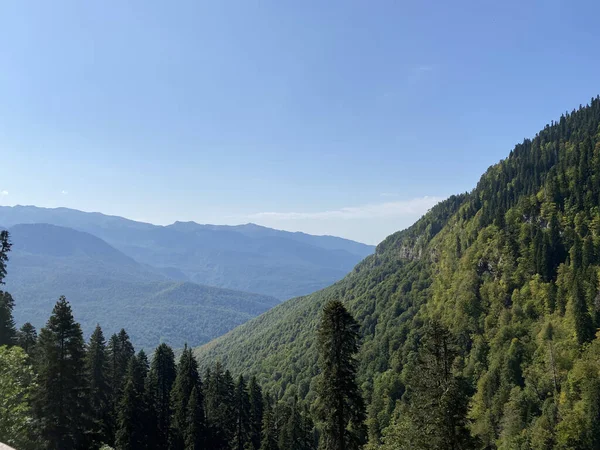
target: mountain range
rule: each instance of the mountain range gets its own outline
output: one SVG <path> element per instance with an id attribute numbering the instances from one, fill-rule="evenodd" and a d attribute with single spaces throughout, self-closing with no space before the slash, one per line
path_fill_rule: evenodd
<path id="1" fill-rule="evenodd" d="M 308 292 L 322 288 L 339 277 L 371 250 L 369 246 L 338 238 L 285 232 L 252 225 L 230 227 L 178 222 L 170 226 L 162 227 L 116 217 L 61 208 L 18 207 L 0 207 L 0 223 L 9 230 L 13 244 L 6 281 L 6 289 L 16 300 L 15 317 L 18 323 L 29 321 L 38 327 L 42 327 L 59 295 L 65 295 L 72 303 L 86 334 L 99 322 L 110 333 L 126 328 L 136 346 L 151 348 L 162 342 L 178 347 L 201 344 L 226 332 L 276 305 L 289 293 Z"/>
<path id="2" fill-rule="evenodd" d="M 369 448 L 436 448 L 547 449 L 600 448 L 600 428 L 598 424 L 600 357 L 600 177 L 600 98 L 593 99 L 589 105 L 567 113 L 515 147 L 506 159 L 489 168 L 471 192 L 453 196 L 435 206 L 411 227 L 388 237 L 343 279 L 322 291 L 289 300 L 194 351 L 203 368 L 218 360 L 235 373 L 256 375 L 265 389 L 281 399 L 301 398 L 310 403 L 315 400 L 315 383 L 318 378 L 316 332 L 323 304 L 332 299 L 341 300 L 361 324 L 362 345 L 358 357 L 358 379 L 368 406 Z M 450 439 L 461 445 L 442 445 Z"/>
<path id="3" fill-rule="evenodd" d="M 319 236 L 275 230 L 253 224 L 234 226 L 203 225 L 192 222 L 177 222 L 167 226 L 160 226 L 97 213 L 90 213 L 64 208 L 49 209 L 30 206 L 0 207 L 0 224 L 9 227 L 19 224 L 46 223 L 89 233 L 101 239 L 126 255 L 145 265 L 151 266 L 172 279 L 273 296 L 281 300 L 309 293 L 325 287 L 341 278 L 361 260 L 374 251 L 374 247 L 345 239 L 329 236 Z"/>

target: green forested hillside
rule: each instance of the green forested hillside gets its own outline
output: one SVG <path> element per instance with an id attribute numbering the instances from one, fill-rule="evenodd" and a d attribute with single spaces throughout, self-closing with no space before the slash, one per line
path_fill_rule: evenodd
<path id="1" fill-rule="evenodd" d="M 343 280 L 320 292 L 288 301 L 196 351 L 202 366 L 219 359 L 232 371 L 255 374 L 272 393 L 290 397 L 296 394 L 310 402 L 314 399 L 313 377 L 316 373 L 315 331 L 322 305 L 329 299 L 342 299 L 361 324 L 363 344 L 359 356 L 359 376 L 368 406 L 370 445 L 386 444 L 388 448 L 426 448 L 579 449 L 600 448 L 600 341 L 595 336 L 600 323 L 600 99 L 596 98 L 588 106 L 566 114 L 514 148 L 506 159 L 489 168 L 473 191 L 441 202 L 410 228 L 390 236 Z"/>
<path id="2" fill-rule="evenodd" d="M 217 337 L 277 304 L 278 300 L 269 296 L 171 280 L 160 274 L 155 268 L 138 263 L 95 236 L 68 228 L 44 224 L 22 224 L 9 228 L 13 244 L 5 288 L 16 298 L 15 318 L 19 324 L 29 321 L 38 328 L 44 324 L 56 299 L 61 295 L 68 296 L 77 310 L 77 318 L 81 323 L 85 337 L 91 334 L 97 323 L 105 323 L 107 331 L 113 333 L 126 326 L 135 345 L 149 349 L 164 341 L 180 349 L 184 344 L 199 345 Z"/>

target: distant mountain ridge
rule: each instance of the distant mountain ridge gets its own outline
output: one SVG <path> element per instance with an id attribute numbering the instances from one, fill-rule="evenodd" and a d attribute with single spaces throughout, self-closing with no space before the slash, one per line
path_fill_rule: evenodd
<path id="1" fill-rule="evenodd" d="M 91 213 L 65 208 L 48 209 L 31 206 L 10 207 L 0 207 L 0 223 L 8 227 L 29 223 L 44 223 L 66 227 L 92 234 L 138 262 L 151 266 L 166 277 L 224 288 L 259 293 L 283 299 L 316 291 L 340 279 L 365 257 L 374 252 L 374 247 L 345 239 L 329 236 L 315 236 L 272 229 L 253 224 L 233 226 L 203 225 L 192 222 L 176 222 L 165 227 L 97 213 Z"/>
<path id="2" fill-rule="evenodd" d="M 99 322 L 109 334 L 125 327 L 135 344 L 141 347 L 151 348 L 163 341 L 180 348 L 186 341 L 190 344 L 206 342 L 276 305 L 279 301 L 272 297 L 173 280 L 153 267 L 141 264 L 111 246 L 101 239 L 88 233 L 69 228 L 46 224 L 20 224 L 9 228 L 13 245 L 8 266 L 5 289 L 16 299 L 15 318 L 19 324 L 28 320 L 38 327 L 43 326 L 59 296 L 64 294 L 73 304 L 76 317 L 87 336 Z"/>

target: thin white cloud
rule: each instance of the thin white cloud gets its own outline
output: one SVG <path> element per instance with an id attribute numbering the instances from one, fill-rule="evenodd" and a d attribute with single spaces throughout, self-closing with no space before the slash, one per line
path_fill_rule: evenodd
<path id="1" fill-rule="evenodd" d="M 414 68 L 415 73 L 416 72 L 420 72 L 420 73 L 432 71 L 433 70 L 433 66 L 429 65 L 421 65 Z"/>
<path id="2" fill-rule="evenodd" d="M 68 191 L 66 190 L 62 190 L 61 193 L 63 195 L 67 195 L 68 193 Z"/>
<path id="3" fill-rule="evenodd" d="M 261 220 L 265 219 L 280 220 L 320 220 L 343 219 L 347 220 L 360 219 L 387 218 L 407 216 L 412 216 L 423 214 L 432 207 L 443 199 L 442 197 L 428 196 L 406 200 L 370 204 L 340 208 L 340 209 L 315 212 L 261 212 L 249 215 L 248 218 L 252 220 Z"/>
<path id="4" fill-rule="evenodd" d="M 428 73 L 433 71 L 434 67 L 430 65 L 419 65 L 412 68 L 409 73 L 408 78 L 409 83 L 413 84 L 417 82 L 422 78 Z"/>
<path id="5" fill-rule="evenodd" d="M 381 195 L 379 196 L 384 197 L 395 197 L 399 195 L 397 193 L 389 192 L 384 192 L 379 194 Z"/>
<path id="6" fill-rule="evenodd" d="M 10 193 L 6 190 L 2 190 L 1 192 L 0 190 L 0 195 L 3 196 L 8 196 L 9 194 Z"/>

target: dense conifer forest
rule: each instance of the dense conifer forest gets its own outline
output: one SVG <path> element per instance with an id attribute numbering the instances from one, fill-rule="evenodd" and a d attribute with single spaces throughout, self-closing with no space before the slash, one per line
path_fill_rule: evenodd
<path id="1" fill-rule="evenodd" d="M 177 359 L 173 349 L 163 342 L 148 356 L 143 349 L 136 352 L 125 329 L 105 339 L 101 326 L 97 325 L 88 342 L 84 341 L 80 324 L 75 321 L 71 306 L 64 296 L 58 300 L 45 326 L 39 332 L 28 322 L 17 331 L 12 314 L 15 303 L 10 294 L 0 291 L 0 440 L 23 450 L 115 449 L 120 450 L 272 450 L 295 449 L 301 450 L 326 449 L 358 449 L 365 438 L 364 423 L 365 408 L 356 379 L 356 361 L 354 357 L 358 350 L 358 324 L 340 302 L 331 302 L 324 311 L 319 337 L 323 375 L 321 379 L 318 412 L 320 427 L 315 427 L 309 405 L 295 398 L 283 400 L 263 392 L 255 377 L 247 378 L 242 374 L 235 377 L 218 362 L 201 373 L 191 348 L 185 346 Z M 11 246 L 8 231 L 0 232 L 0 285 L 6 273 L 6 264 Z"/>
<path id="2" fill-rule="evenodd" d="M 506 159 L 489 168 L 473 191 L 445 199 L 411 227 L 388 237 L 342 281 L 315 294 L 290 300 L 194 352 L 186 346 L 179 356 L 163 343 L 151 354 L 135 351 L 125 330 L 106 339 L 99 325 L 87 343 L 66 299 L 61 297 L 40 334 L 27 323 L 17 331 L 11 314 L 15 302 L 7 292 L 0 296 L 0 437 L 21 448 L 72 449 L 110 447 L 121 449 L 229 449 L 242 450 L 327 449 L 600 449 L 600 178 L 600 97 L 566 115 L 515 147 Z M 0 283 L 4 277 L 10 246 L 8 233 L 2 233 L 0 241 Z"/>

